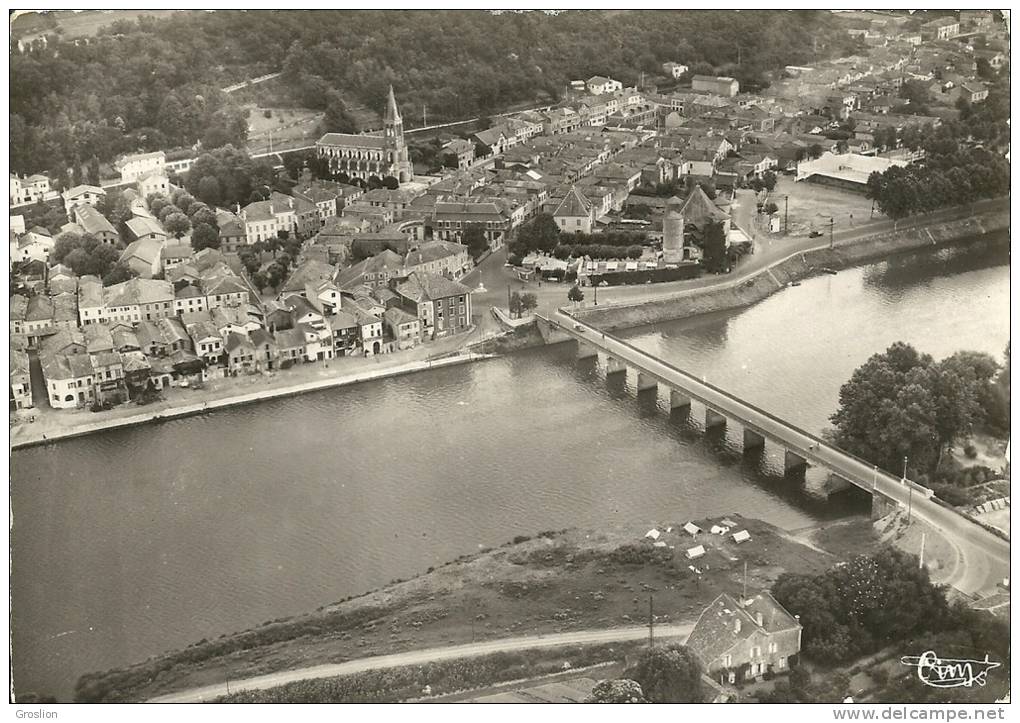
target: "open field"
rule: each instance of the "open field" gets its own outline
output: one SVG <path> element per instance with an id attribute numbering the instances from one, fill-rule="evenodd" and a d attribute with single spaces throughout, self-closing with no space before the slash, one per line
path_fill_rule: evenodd
<path id="1" fill-rule="evenodd" d="M 872 202 L 863 195 L 822 185 L 805 182 L 795 182 L 793 176 L 779 175 L 775 189 L 771 192 L 769 200 L 777 204 L 781 218 L 785 210 L 785 197 L 789 197 L 789 235 L 799 236 L 806 235 L 814 229 L 823 232 L 828 236 L 830 217 L 835 219 L 835 233 L 844 232 L 872 219 Z M 873 219 L 886 219 L 876 208 Z"/>
<path id="2" fill-rule="evenodd" d="M 748 590 L 767 588 L 785 569 L 811 574 L 828 568 L 840 558 L 799 543 L 767 523 L 733 516 L 738 528 L 748 529 L 753 539 L 738 546 L 728 537 L 702 533 L 695 542 L 679 529 L 683 519 L 658 524 L 664 546 L 655 548 L 642 529 L 576 530 L 542 533 L 533 538 L 521 537 L 499 548 L 464 557 L 407 581 L 396 581 L 377 591 L 328 605 L 306 615 L 271 621 L 245 632 L 224 636 L 120 670 L 84 676 L 79 686 L 79 697 L 90 700 L 136 700 L 288 670 L 414 650 L 513 637 L 632 626 L 646 623 L 652 598 L 656 624 L 692 623 L 708 603 L 723 591 L 740 595 L 746 561 Z M 695 561 L 686 560 L 684 550 L 701 543 L 708 552 Z M 703 529 L 712 521 L 698 521 Z"/>
<path id="3" fill-rule="evenodd" d="M 100 29 L 118 20 L 126 20 L 133 21 L 142 16 L 161 18 L 169 16 L 179 10 L 91 10 L 73 11 L 61 10 L 48 13 L 32 12 L 20 16 L 10 25 L 15 35 L 23 33 L 28 37 L 44 35 L 49 32 L 58 32 L 67 38 L 95 36 Z M 53 27 L 47 16 L 51 16 L 56 21 Z"/>
<path id="4" fill-rule="evenodd" d="M 270 143 L 273 149 L 311 144 L 320 138 L 318 130 L 323 113 L 301 108 L 279 107 L 268 108 L 249 104 L 244 107 L 248 114 L 248 139 L 247 146 L 249 153 L 260 153 L 270 150 Z"/>

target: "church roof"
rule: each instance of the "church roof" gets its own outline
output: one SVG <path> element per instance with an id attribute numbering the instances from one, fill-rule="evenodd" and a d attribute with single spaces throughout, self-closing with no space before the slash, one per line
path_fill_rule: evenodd
<path id="1" fill-rule="evenodd" d="M 352 147 L 370 149 L 383 150 L 386 146 L 386 139 L 382 136 L 376 135 L 334 133 L 326 133 L 319 140 L 316 145 L 325 146 Z"/>

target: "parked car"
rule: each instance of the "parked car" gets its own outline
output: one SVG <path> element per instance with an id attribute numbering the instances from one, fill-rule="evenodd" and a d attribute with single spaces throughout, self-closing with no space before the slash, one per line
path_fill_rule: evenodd
<path id="1" fill-rule="evenodd" d="M 813 230 L 809 233 L 809 237 L 813 238 L 817 237 L 821 237 L 823 235 L 821 231 Z"/>

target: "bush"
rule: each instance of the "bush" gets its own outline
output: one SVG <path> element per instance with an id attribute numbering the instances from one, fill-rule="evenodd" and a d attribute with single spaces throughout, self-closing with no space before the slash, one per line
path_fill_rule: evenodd
<path id="1" fill-rule="evenodd" d="M 263 113 L 263 117 L 268 119 L 272 117 L 272 112 L 270 109 L 266 109 Z"/>
<path id="2" fill-rule="evenodd" d="M 969 459 L 977 459 L 977 451 L 976 447 L 972 444 L 967 444 L 964 448 L 964 452 L 965 456 Z"/>
<path id="3" fill-rule="evenodd" d="M 951 505 L 959 507 L 964 506 L 969 506 L 971 503 L 971 497 L 966 491 L 956 486 L 949 484 L 938 484 L 933 487 L 934 493 L 938 498 Z"/>

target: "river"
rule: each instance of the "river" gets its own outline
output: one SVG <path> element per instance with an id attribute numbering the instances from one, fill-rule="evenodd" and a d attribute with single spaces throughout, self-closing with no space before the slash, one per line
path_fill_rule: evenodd
<path id="1" fill-rule="evenodd" d="M 627 526 L 638 532 L 658 522 L 737 512 L 793 529 L 862 510 L 866 504 L 853 495 L 828 503 L 772 473 L 776 465 L 743 463 L 726 439 L 704 437 L 618 382 L 607 384 L 595 365 L 574 362 L 571 344 L 486 361 L 20 450 L 13 454 L 11 499 L 14 518 L 12 545 L 14 680 L 17 689 L 70 698 L 78 675 L 136 662 L 157 653 L 342 599 L 520 534 L 567 527 Z M 971 248 L 908 255 L 807 280 L 746 310 L 625 331 L 632 342 L 806 428 L 819 431 L 835 408 L 839 386 L 865 358 L 902 338 L 939 358 L 963 347 L 1001 355 L 1008 340 L 1008 247 L 984 244 Z"/>

